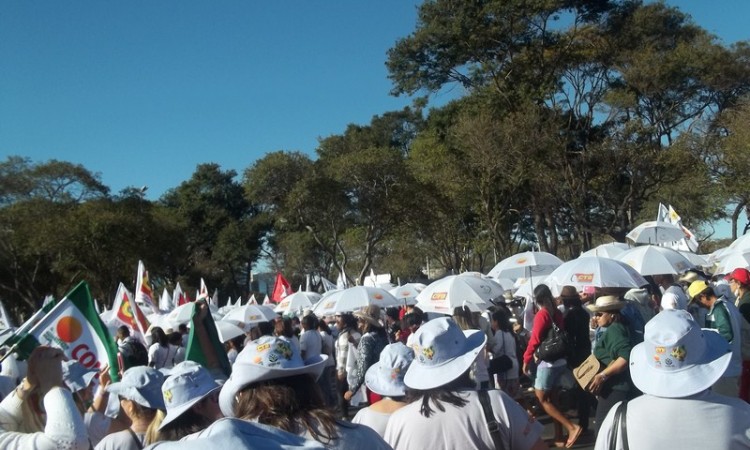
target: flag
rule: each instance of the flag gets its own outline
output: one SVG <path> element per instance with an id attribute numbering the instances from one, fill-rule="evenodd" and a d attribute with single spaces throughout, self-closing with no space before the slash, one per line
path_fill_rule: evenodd
<path id="1" fill-rule="evenodd" d="M 216 369 L 221 370 L 228 378 L 231 372 L 231 367 L 224 346 L 219 338 L 217 329 L 213 318 L 206 302 L 202 302 L 196 301 L 194 304 L 185 356 L 186 360 L 194 361 L 209 369 Z M 201 321 L 199 318 L 200 306 L 205 303 L 206 312 L 205 316 Z"/>
<path id="2" fill-rule="evenodd" d="M 16 350 L 22 358 L 27 358 L 33 349 L 40 345 L 45 345 L 61 349 L 69 359 L 76 360 L 85 367 L 99 369 L 108 364 L 113 381 L 118 380 L 118 370 L 117 347 L 108 330 L 96 312 L 87 283 L 83 280 L 64 298 L 51 309 L 45 316 L 22 337 L 16 345 Z"/>
<path id="3" fill-rule="evenodd" d="M 682 224 L 681 218 L 672 207 L 670 204 L 668 210 L 668 222 L 680 227 L 685 235 L 683 239 L 672 246 L 677 250 L 695 252 L 698 250 L 699 244 L 694 234 L 684 226 Z"/>
<path id="4" fill-rule="evenodd" d="M 256 299 L 253 293 L 249 299 L 247 304 L 251 304 L 256 305 L 258 304 Z"/>
<path id="5" fill-rule="evenodd" d="M 278 303 L 284 298 L 289 295 L 293 292 L 289 283 L 283 276 L 280 272 L 277 272 L 276 278 L 273 291 L 270 298 L 272 302 Z"/>
<path id="6" fill-rule="evenodd" d="M 212 304 L 218 307 L 219 306 L 218 289 L 215 289 L 214 293 L 211 298 L 209 302 L 209 304 Z"/>
<path id="7" fill-rule="evenodd" d="M 321 282 L 323 286 L 325 292 L 327 292 L 331 290 L 337 289 L 337 285 L 332 282 L 324 277 L 319 277 L 321 278 Z"/>
<path id="8" fill-rule="evenodd" d="M 305 290 L 306 292 L 310 292 L 311 290 L 311 278 L 310 274 L 307 274 L 306 277 L 306 286 Z"/>
<path id="9" fill-rule="evenodd" d="M 185 304 L 189 302 L 189 300 L 182 290 L 178 281 L 173 292 L 173 296 L 172 305 L 176 306 L 180 306 Z"/>
<path id="10" fill-rule="evenodd" d="M 270 299 L 268 295 L 266 295 L 262 304 L 262 305 L 266 305 L 268 306 L 273 305 L 273 304 Z"/>
<path id="11" fill-rule="evenodd" d="M 150 285 L 148 274 L 142 261 L 139 261 L 135 298 L 135 302 L 147 305 L 154 312 L 158 312 L 158 308 L 155 306 L 153 298 L 153 292 Z"/>
<path id="12" fill-rule="evenodd" d="M 343 267 L 342 267 L 337 279 L 337 283 L 336 284 L 338 289 L 344 289 L 348 288 L 348 283 Z"/>
<path id="13" fill-rule="evenodd" d="M 656 221 L 667 222 L 669 222 L 669 214 L 670 216 L 669 210 L 664 204 L 660 203 L 659 204 L 658 210 L 657 214 Z"/>
<path id="14" fill-rule="evenodd" d="M 209 296 L 207 287 L 205 282 L 203 278 L 201 278 L 200 283 L 200 290 L 197 292 L 196 297 L 196 301 L 203 300 L 209 300 Z"/>
<path id="15" fill-rule="evenodd" d="M 41 309 L 35 313 L 25 322 L 19 327 L 15 331 L 12 335 L 7 337 L 0 345 L 0 347 L 5 346 L 12 346 L 15 344 L 48 313 L 53 309 L 56 303 L 52 296 L 46 296 Z"/>
<path id="16" fill-rule="evenodd" d="M 174 303 L 172 302 L 172 298 L 168 293 L 166 286 L 163 289 L 162 297 L 160 297 L 159 304 L 159 308 L 162 312 L 167 313 L 173 309 L 174 309 Z"/>
<path id="17" fill-rule="evenodd" d="M 131 301 L 132 296 L 127 290 L 124 285 L 120 282 L 113 304 L 114 318 L 119 322 L 127 326 L 132 330 L 134 337 L 138 338 L 144 343 L 146 342 L 145 337 L 148 329 L 150 325 L 144 314 L 136 302 Z"/>

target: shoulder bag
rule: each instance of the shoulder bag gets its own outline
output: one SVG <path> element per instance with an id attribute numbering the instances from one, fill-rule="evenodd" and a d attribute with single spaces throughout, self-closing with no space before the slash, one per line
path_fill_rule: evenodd
<path id="1" fill-rule="evenodd" d="M 610 450 L 616 450 L 617 438 L 619 432 L 622 436 L 622 450 L 629 450 L 627 434 L 626 413 L 627 415 L 627 399 L 618 406 L 613 419 L 608 448 Z"/>
<path id="2" fill-rule="evenodd" d="M 536 350 L 535 355 L 541 360 L 548 362 L 553 362 L 561 358 L 567 357 L 569 346 L 567 336 L 564 331 L 560 329 L 554 321 L 554 317 L 551 315 L 552 325 L 550 329 L 549 329 L 545 338 Z"/>
<path id="3" fill-rule="evenodd" d="M 500 425 L 495 418 L 488 393 L 486 390 L 482 389 L 478 391 L 478 396 L 482 407 L 486 422 L 496 450 L 505 450 L 505 448 L 500 431 Z"/>

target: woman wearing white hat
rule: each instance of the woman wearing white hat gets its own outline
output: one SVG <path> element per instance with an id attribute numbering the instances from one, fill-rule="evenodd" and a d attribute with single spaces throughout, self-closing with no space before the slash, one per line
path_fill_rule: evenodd
<path id="1" fill-rule="evenodd" d="M 402 343 L 399 342 L 387 345 L 380 355 L 380 359 L 367 370 L 365 378 L 365 384 L 369 389 L 379 395 L 384 396 L 382 400 L 358 411 L 352 422 L 368 426 L 383 436 L 389 419 L 392 413 L 407 405 L 404 399 L 406 386 L 403 381 L 405 374 L 414 358 L 414 351 Z"/>
<path id="2" fill-rule="evenodd" d="M 630 357 L 630 372 L 635 386 L 645 394 L 627 402 L 627 410 L 621 410 L 622 420 L 614 421 L 621 404 L 616 404 L 609 412 L 601 425 L 595 449 L 627 448 L 623 443 L 626 438 L 630 449 L 644 450 L 685 449 L 723 449 L 730 450 L 750 448 L 750 405 L 740 399 L 723 396 L 711 391 L 710 387 L 721 377 L 731 361 L 731 347 L 723 337 L 713 330 L 701 329 L 688 312 L 680 310 L 664 310 L 645 325 L 644 341 L 633 348 Z M 612 436 L 616 447 L 609 447 Z M 615 436 L 614 425 L 620 425 Z"/>
<path id="3" fill-rule="evenodd" d="M 597 396 L 597 405 L 595 417 L 597 431 L 608 410 L 616 403 L 630 397 L 633 391 L 628 368 L 628 362 L 632 346 L 628 328 L 620 312 L 627 303 L 614 296 L 602 296 L 597 298 L 595 304 L 585 305 L 593 314 L 598 326 L 605 329 L 599 338 L 593 353 L 604 369 L 593 378 L 587 389 Z"/>
<path id="4" fill-rule="evenodd" d="M 219 398 L 220 407 L 225 417 L 235 417 L 276 427 L 294 434 L 323 443 L 327 448 L 338 449 L 366 448 L 376 450 L 389 448 L 379 435 L 370 428 L 336 420 L 335 415 L 325 404 L 321 390 L 316 381 L 325 367 L 327 356 L 316 354 L 303 361 L 298 347 L 283 338 L 275 337 L 263 337 L 250 343 L 239 353 L 230 377 L 222 387 Z"/>
<path id="5" fill-rule="evenodd" d="M 469 373 L 472 364 L 486 344 L 486 335 L 478 330 L 462 331 L 451 318 L 438 318 L 428 322 L 415 333 L 415 359 L 407 371 L 404 381 L 408 388 L 407 399 L 410 403 L 392 414 L 385 431 L 385 440 L 396 450 L 427 450 L 512 448 L 516 450 L 548 448 L 541 437 L 543 429 L 542 425 L 529 416 L 525 410 L 504 392 L 494 390 L 477 392 Z M 496 432 L 491 432 L 490 423 Z"/>

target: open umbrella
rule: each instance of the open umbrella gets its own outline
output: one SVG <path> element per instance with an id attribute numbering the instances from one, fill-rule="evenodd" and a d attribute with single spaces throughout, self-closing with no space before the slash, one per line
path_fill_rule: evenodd
<path id="1" fill-rule="evenodd" d="M 236 337 L 244 334 L 245 333 L 243 329 L 232 323 L 223 320 L 219 320 L 214 322 L 218 333 L 219 338 L 221 342 L 225 342 Z"/>
<path id="2" fill-rule="evenodd" d="M 488 272 L 488 276 L 495 279 L 506 278 L 513 280 L 520 278 L 531 278 L 540 275 L 547 275 L 564 262 L 551 253 L 543 252 L 533 252 L 529 251 L 516 254 L 501 261 Z"/>
<path id="3" fill-rule="evenodd" d="M 616 259 L 617 256 L 631 248 L 628 244 L 616 242 L 611 242 L 613 243 L 602 244 L 583 253 L 579 256 L 597 256 L 611 258 Z"/>
<path id="4" fill-rule="evenodd" d="M 190 302 L 183 305 L 178 306 L 166 315 L 163 320 L 171 324 L 175 327 L 180 324 L 187 323 L 191 321 L 193 310 L 194 302 Z M 217 306 L 209 303 L 209 310 L 215 320 L 221 319 Z"/>
<path id="5" fill-rule="evenodd" d="M 491 304 L 491 300 L 502 297 L 505 290 L 501 285 L 490 279 L 467 276 L 458 276 L 454 275 L 445 277 L 430 284 L 417 296 L 417 305 L 422 311 L 446 314 L 452 314 L 455 307 L 460 307 L 472 302 L 479 310 L 487 309 Z"/>
<path id="6" fill-rule="evenodd" d="M 426 288 L 426 285 L 421 283 L 408 283 L 397 287 L 390 290 L 389 292 L 400 301 L 407 305 L 413 305 L 417 303 L 416 298 L 419 293 Z"/>
<path id="7" fill-rule="evenodd" d="M 241 327 L 246 331 L 247 331 L 259 323 L 274 320 L 277 316 L 276 312 L 270 307 L 262 305 L 251 304 L 247 304 L 242 306 L 234 308 L 224 316 L 223 321 L 230 322 Z"/>
<path id="8" fill-rule="evenodd" d="M 366 286 L 356 286 L 335 292 L 327 296 L 315 305 L 313 312 L 316 316 L 321 317 L 344 312 L 350 312 L 362 309 L 369 305 L 377 305 L 382 308 L 402 306 L 403 302 L 399 300 L 390 293 L 384 289 Z"/>
<path id="9" fill-rule="evenodd" d="M 640 224 L 625 236 L 635 243 L 650 244 L 655 244 L 679 241 L 685 237 L 685 232 L 679 227 L 670 223 L 661 221 L 648 221 Z"/>
<path id="10" fill-rule="evenodd" d="M 727 274 L 737 268 L 750 268 L 750 251 L 738 252 L 731 252 L 724 254 L 718 262 L 713 274 Z"/>
<path id="11" fill-rule="evenodd" d="M 632 267 L 642 275 L 672 274 L 674 275 L 682 273 L 691 268 L 696 267 L 688 259 L 677 251 L 669 248 L 650 245 L 646 245 L 633 248 L 621 254 L 615 259 L 624 262 Z"/>
<path id="12" fill-rule="evenodd" d="M 285 313 L 294 312 L 308 308 L 311 308 L 321 298 L 320 294 L 313 292 L 307 292 L 304 291 L 300 292 L 296 292 L 283 298 L 274 309 L 275 312 L 280 313 Z"/>
<path id="13" fill-rule="evenodd" d="M 649 283 L 632 267 L 620 261 L 608 258 L 598 257 L 580 257 L 574 260 L 566 262 L 552 272 L 545 281 L 555 295 L 559 295 L 561 288 L 566 285 L 571 285 L 579 291 L 583 290 L 584 286 L 593 286 L 603 288 L 639 288 Z"/>

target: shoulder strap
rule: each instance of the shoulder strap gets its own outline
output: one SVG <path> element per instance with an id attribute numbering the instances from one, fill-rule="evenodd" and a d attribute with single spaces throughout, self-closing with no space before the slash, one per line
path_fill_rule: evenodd
<path id="1" fill-rule="evenodd" d="M 478 395 L 488 427 L 491 436 L 496 450 L 505 450 L 500 432 L 500 426 L 494 416 L 488 393 L 486 390 L 478 390 Z"/>
<path id="2" fill-rule="evenodd" d="M 626 417 L 627 407 L 627 400 L 624 400 L 617 408 L 612 423 L 612 427 L 610 435 L 608 450 L 616 450 L 617 446 L 617 436 L 620 431 L 622 434 L 623 450 L 629 450 L 627 435 Z"/>
<path id="3" fill-rule="evenodd" d="M 136 445 L 139 450 L 142 450 L 144 447 L 141 441 L 136 434 L 132 429 L 133 428 L 127 428 Z"/>

